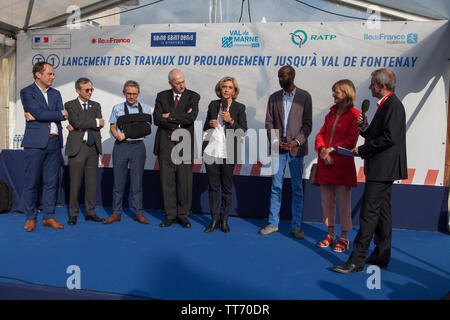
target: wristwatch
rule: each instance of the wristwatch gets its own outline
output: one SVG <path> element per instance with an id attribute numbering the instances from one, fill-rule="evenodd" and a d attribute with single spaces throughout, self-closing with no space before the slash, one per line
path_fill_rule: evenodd
<path id="1" fill-rule="evenodd" d="M 330 147 L 330 152 L 333 153 L 337 150 L 333 147 Z"/>

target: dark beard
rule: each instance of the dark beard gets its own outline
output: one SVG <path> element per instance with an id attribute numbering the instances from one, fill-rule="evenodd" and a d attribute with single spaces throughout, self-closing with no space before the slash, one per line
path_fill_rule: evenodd
<path id="1" fill-rule="evenodd" d="M 279 83 L 282 89 L 283 88 L 285 90 L 286 90 L 290 87 L 291 83 L 287 81 L 285 82 L 279 81 Z"/>

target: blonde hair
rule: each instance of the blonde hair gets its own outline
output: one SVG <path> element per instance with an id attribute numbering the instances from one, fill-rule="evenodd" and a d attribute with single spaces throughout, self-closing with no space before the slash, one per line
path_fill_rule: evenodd
<path id="1" fill-rule="evenodd" d="M 345 97 L 344 102 L 344 106 L 348 109 L 354 107 L 356 100 L 356 92 L 355 87 L 352 81 L 347 79 L 337 81 L 332 87 L 332 91 L 337 91 L 338 90 L 344 93 Z"/>
<path id="2" fill-rule="evenodd" d="M 220 98 L 222 98 L 221 88 L 225 82 L 230 81 L 233 83 L 234 89 L 234 93 L 232 97 L 234 99 L 236 99 L 238 97 L 240 90 L 236 80 L 232 77 L 228 76 L 225 76 L 217 83 L 215 87 L 215 91 L 216 95 Z"/>

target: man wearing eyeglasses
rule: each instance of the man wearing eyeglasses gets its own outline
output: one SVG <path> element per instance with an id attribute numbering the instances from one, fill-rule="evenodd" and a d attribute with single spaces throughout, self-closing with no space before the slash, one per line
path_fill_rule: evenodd
<path id="1" fill-rule="evenodd" d="M 116 140 L 114 144 L 112 156 L 113 162 L 113 173 L 114 179 L 112 213 L 104 223 L 109 224 L 117 222 L 121 220 L 123 200 L 128 173 L 128 167 L 130 174 L 130 191 L 132 200 L 131 204 L 135 214 L 134 220 L 143 224 L 147 224 L 150 222 L 144 217 L 143 210 L 143 177 L 146 155 L 146 151 L 145 144 L 143 143 L 145 136 L 133 139 L 126 136 L 125 132 L 120 129 L 117 120 L 127 114 L 131 114 L 144 113 L 150 115 L 152 112 L 149 106 L 138 101 L 140 90 L 139 84 L 133 80 L 129 80 L 124 83 L 123 91 L 126 101 L 114 106 L 110 118 L 110 131 L 112 135 Z"/>
<path id="2" fill-rule="evenodd" d="M 95 212 L 98 162 L 98 158 L 102 151 L 102 146 L 100 129 L 104 127 L 104 120 L 102 116 L 100 103 L 90 100 L 94 89 L 92 82 L 87 78 L 80 78 L 75 83 L 75 88 L 78 95 L 76 99 L 66 102 L 65 107 L 68 113 L 69 127 L 68 125 L 69 132 L 66 145 L 65 153 L 68 157 L 68 161 L 70 173 L 70 187 L 69 214 L 68 225 L 76 225 L 79 212 L 79 192 L 84 175 L 85 185 L 85 220 L 89 221 L 100 222 L 104 220 L 97 216 Z"/>

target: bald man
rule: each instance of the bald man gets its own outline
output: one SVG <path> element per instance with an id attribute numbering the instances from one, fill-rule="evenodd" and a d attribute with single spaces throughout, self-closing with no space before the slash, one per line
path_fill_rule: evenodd
<path id="1" fill-rule="evenodd" d="M 171 89 L 163 91 L 157 94 L 154 113 L 154 120 L 155 124 L 158 128 L 155 139 L 154 153 L 158 158 L 165 213 L 167 218 L 159 225 L 162 227 L 168 227 L 177 222 L 183 227 L 187 228 L 191 227 L 188 217 L 191 209 L 192 197 L 192 166 L 194 158 L 194 122 L 198 114 L 198 104 L 200 99 L 200 95 L 186 88 L 184 76 L 182 72 L 178 69 L 174 69 L 169 72 L 168 79 L 168 83 Z M 172 152 L 175 146 L 180 143 L 190 146 L 190 152 L 183 152 L 183 161 L 177 161 L 173 159 Z M 187 133 L 189 136 L 178 139 L 176 129 L 186 129 L 177 131 Z M 186 138 L 191 141 L 182 141 Z"/>
<path id="2" fill-rule="evenodd" d="M 308 138 L 312 129 L 312 100 L 310 94 L 306 91 L 298 87 L 294 84 L 295 76 L 295 71 L 293 67 L 289 66 L 284 66 L 278 70 L 278 78 L 281 89 L 270 96 L 268 103 L 266 115 L 265 126 L 271 145 L 279 144 L 278 166 L 278 170 L 272 177 L 272 182 L 269 215 L 268 225 L 259 231 L 261 235 L 268 235 L 278 231 L 278 226 L 280 218 L 281 200 L 283 180 L 287 163 L 291 172 L 292 200 L 291 211 L 292 215 L 291 234 L 298 239 L 304 239 L 304 233 L 301 229 L 301 225 L 303 206 L 303 188 L 302 184 L 303 168 L 303 161 L 304 157 L 308 152 Z M 272 130 L 278 130 L 279 137 L 272 136 Z"/>

